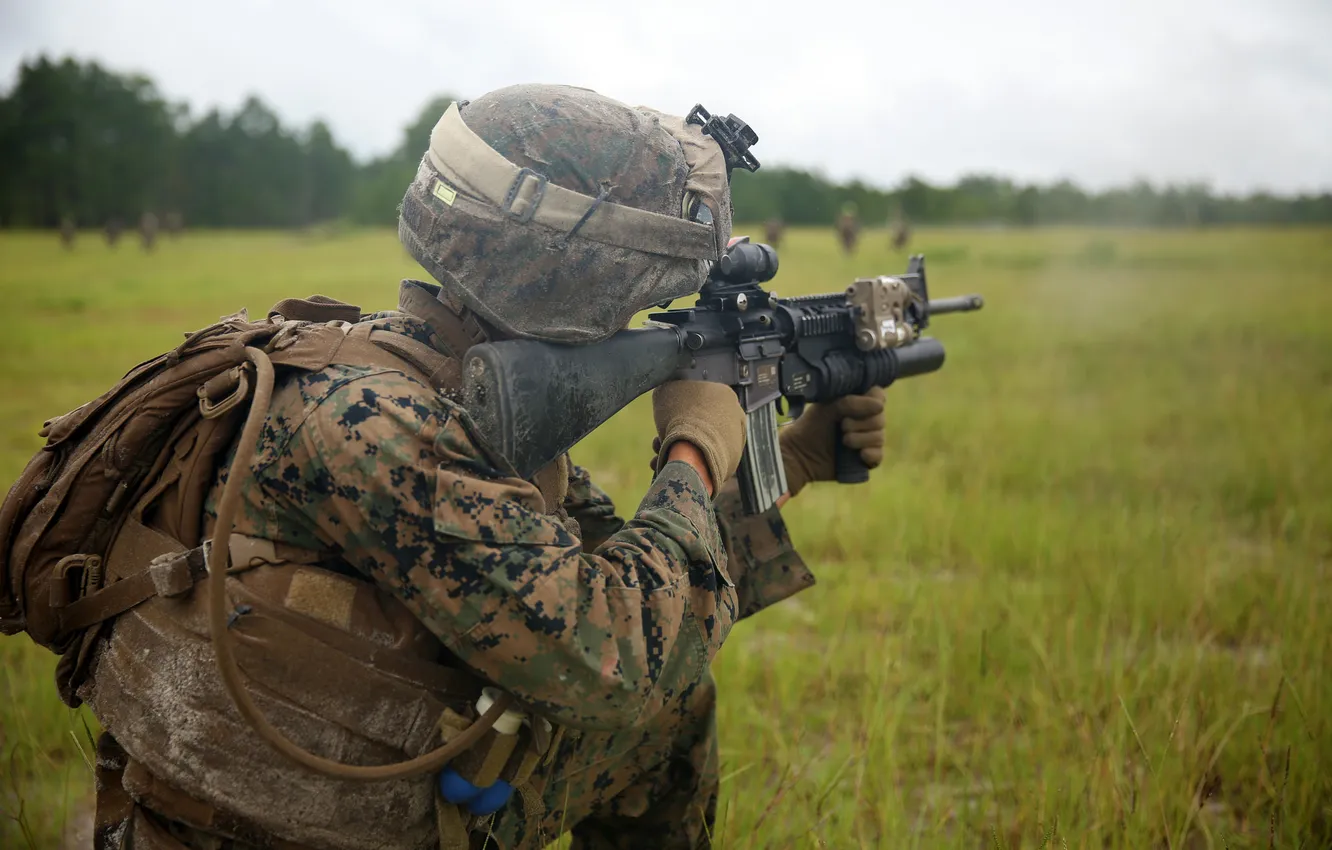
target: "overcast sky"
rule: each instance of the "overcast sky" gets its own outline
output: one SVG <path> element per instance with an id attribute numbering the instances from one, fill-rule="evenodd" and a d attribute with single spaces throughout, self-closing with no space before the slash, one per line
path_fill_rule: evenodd
<path id="1" fill-rule="evenodd" d="M 20 61 L 43 53 L 99 60 L 114 70 L 145 72 L 171 98 L 188 102 L 196 114 L 213 105 L 233 109 L 248 93 L 258 94 L 290 124 L 323 119 L 360 160 L 387 152 L 430 95 L 447 91 L 466 97 L 518 82 L 560 82 L 588 87 L 625 101 L 684 114 L 695 102 L 745 118 L 762 137 L 755 151 L 762 161 L 818 168 L 832 176 L 892 185 L 909 173 L 948 182 L 965 173 L 986 172 L 1045 182 L 1064 177 L 1098 188 L 1143 177 L 1156 181 L 1206 181 L 1224 190 L 1332 190 L 1332 0 L 976 0 L 740 2 L 617 0 L 327 0 L 234 0 L 208 4 L 180 0 L 0 0 L 0 85 L 11 86 Z"/>

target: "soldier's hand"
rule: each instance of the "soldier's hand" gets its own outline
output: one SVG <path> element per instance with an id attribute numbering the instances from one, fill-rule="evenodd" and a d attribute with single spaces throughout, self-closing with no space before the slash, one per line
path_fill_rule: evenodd
<path id="1" fill-rule="evenodd" d="M 780 440 L 789 493 L 794 496 L 810 482 L 836 480 L 834 446 L 838 440 L 847 447 L 859 450 L 861 459 L 871 470 L 882 463 L 885 443 L 885 405 L 883 388 L 875 387 L 864 395 L 846 396 L 831 403 L 808 405 L 798 419 L 778 432 Z"/>
<path id="2" fill-rule="evenodd" d="M 674 444 L 684 442 L 698 449 L 710 480 L 704 482 L 712 493 L 734 474 L 739 464 L 745 441 L 745 416 L 734 390 L 724 384 L 702 381 L 672 381 L 661 385 L 653 392 L 653 409 L 658 435 L 656 469 L 670 460 Z"/>

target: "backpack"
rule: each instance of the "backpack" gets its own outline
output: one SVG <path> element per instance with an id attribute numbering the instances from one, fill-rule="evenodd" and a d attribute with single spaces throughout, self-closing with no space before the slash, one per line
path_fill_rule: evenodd
<path id="1" fill-rule="evenodd" d="M 87 679 L 97 639 L 116 616 L 155 596 L 180 596 L 206 580 L 210 591 L 213 641 L 222 678 L 238 710 L 273 747 L 310 768 L 345 778 L 382 779 L 436 770 L 481 737 L 512 702 L 503 694 L 480 720 L 436 750 L 397 765 L 357 767 L 323 759 L 296 746 L 267 722 L 247 694 L 226 635 L 221 587 L 230 568 L 228 546 L 212 547 L 202 537 L 203 504 L 228 449 L 237 447 L 219 505 L 214 539 L 228 541 L 243 479 L 269 407 L 276 371 L 316 371 L 334 363 L 388 366 L 408 373 L 440 389 L 458 385 L 458 361 L 414 340 L 361 321 L 360 308 L 321 296 L 280 301 L 263 321 L 250 321 L 244 310 L 191 334 L 177 347 L 135 367 L 103 395 L 43 425 L 44 447 L 33 457 L 0 506 L 0 633 L 26 632 L 34 642 L 60 655 L 55 678 L 62 700 L 73 708 L 81 703 L 75 691 Z"/>

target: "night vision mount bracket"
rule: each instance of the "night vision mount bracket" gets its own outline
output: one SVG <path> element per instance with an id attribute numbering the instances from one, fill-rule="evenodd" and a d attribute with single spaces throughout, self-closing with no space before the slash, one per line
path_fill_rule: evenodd
<path id="1" fill-rule="evenodd" d="M 700 125 L 704 134 L 714 138 L 724 155 L 729 175 L 734 168 L 739 167 L 755 173 L 761 165 L 750 151 L 750 147 L 758 142 L 758 135 L 747 123 L 731 114 L 724 117 L 711 115 L 701 104 L 696 104 L 686 117 L 686 124 Z"/>

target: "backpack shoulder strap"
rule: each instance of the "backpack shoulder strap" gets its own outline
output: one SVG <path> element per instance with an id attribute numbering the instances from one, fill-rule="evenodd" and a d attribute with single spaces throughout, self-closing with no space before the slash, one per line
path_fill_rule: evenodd
<path id="1" fill-rule="evenodd" d="M 359 306 L 350 304 L 322 295 L 313 295 L 308 298 L 287 298 L 276 303 L 267 314 L 270 319 L 276 315 L 288 320 L 322 323 L 337 321 L 352 323 L 358 322 L 362 315 Z"/>
<path id="2" fill-rule="evenodd" d="M 474 314 L 459 302 L 443 293 L 432 292 L 421 285 L 410 285 L 406 281 L 400 290 L 400 309 L 423 319 L 433 332 L 447 353 L 460 360 L 471 346 L 487 341 L 488 335 Z"/>
<path id="3" fill-rule="evenodd" d="M 461 364 L 459 359 L 443 353 L 410 337 L 379 327 L 373 322 L 364 322 L 353 326 L 333 359 L 334 363 L 363 366 L 372 366 L 402 370 L 446 395 L 456 397 L 462 386 Z"/>

